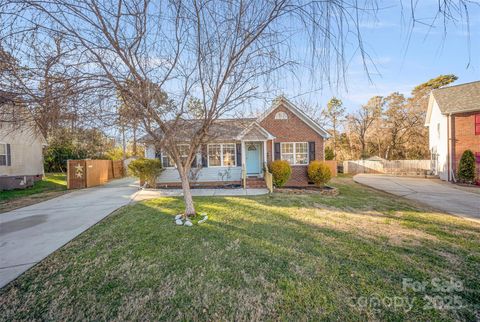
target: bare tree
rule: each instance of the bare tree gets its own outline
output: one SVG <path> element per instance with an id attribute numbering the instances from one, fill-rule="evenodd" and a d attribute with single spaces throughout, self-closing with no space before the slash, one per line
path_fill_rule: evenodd
<path id="1" fill-rule="evenodd" d="M 86 63 L 77 57 L 78 53 L 74 45 L 64 40 L 64 36 L 58 32 L 50 31 L 43 33 L 39 28 L 34 28 L 20 37 L 13 37 L 3 42 L 14 56 L 4 50 L 2 56 L 9 57 L 2 62 L 3 77 L 0 83 L 3 90 L 13 93 L 23 103 L 22 108 L 29 111 L 23 115 L 34 123 L 43 136 L 47 138 L 59 128 L 68 127 L 75 131 L 84 121 L 92 119 L 84 116 L 91 115 L 93 108 L 89 109 L 94 91 L 98 91 L 101 86 L 91 77 L 78 71 Z"/>
<path id="2" fill-rule="evenodd" d="M 371 127 L 375 120 L 379 118 L 382 112 L 383 102 L 383 98 L 380 96 L 375 96 L 369 100 L 367 104 L 362 106 L 357 112 L 348 116 L 349 121 L 351 125 L 353 131 L 357 137 L 360 143 L 361 149 L 361 159 L 366 157 L 368 134 Z"/>
<path id="3" fill-rule="evenodd" d="M 291 20 L 311 30 L 311 40 L 333 49 L 336 59 L 343 56 L 342 44 L 348 31 L 343 22 L 356 23 L 348 7 L 343 4 L 316 2 L 301 3 L 282 0 L 274 1 L 241 1 L 234 3 L 227 1 L 171 1 L 163 3 L 155 3 L 147 1 L 91 1 L 80 4 L 76 1 L 62 1 L 54 0 L 49 2 L 39 1 L 21 1 L 22 9 L 16 16 L 32 15 L 39 18 L 34 26 L 57 31 L 74 44 L 77 52 L 87 56 L 89 61 L 95 64 L 97 74 L 110 81 L 113 87 L 132 102 L 141 118 L 144 130 L 167 151 L 176 164 L 182 182 L 187 216 L 195 213 L 190 191 L 188 174 L 199 147 L 212 139 L 214 135 L 209 130 L 218 118 L 234 110 L 261 92 L 260 82 L 265 82 L 280 69 L 294 65 L 287 52 L 295 28 L 289 26 Z M 169 100 L 160 104 L 152 98 L 160 92 L 168 92 Z M 189 150 L 186 157 L 178 148 L 181 142 L 189 142 Z M 198 99 L 200 105 L 193 114 L 189 107 L 192 99 Z M 324 75 L 328 73 L 331 64 L 324 62 Z M 191 126 L 192 118 L 196 118 L 195 126 Z M 332 33 L 336 33 L 339 37 L 331 37 Z"/>
<path id="4" fill-rule="evenodd" d="M 181 179 L 186 208 L 185 215 L 196 214 L 190 190 L 189 173 L 200 147 L 218 136 L 212 129 L 219 118 L 236 110 L 245 103 L 262 95 L 278 74 L 308 61 L 313 72 L 328 80 L 342 78 L 345 70 L 345 45 L 352 36 L 364 60 L 368 59 L 359 34 L 359 17 L 376 6 L 375 1 L 290 1 L 286 0 L 230 1 L 173 0 L 162 2 L 144 0 L 122 1 L 109 1 L 93 0 L 82 2 L 71 0 L 24 0 L 20 1 L 4 0 L 6 4 L 2 15 L 17 35 L 28 32 L 33 28 L 46 32 L 55 31 L 70 43 L 76 54 L 89 64 L 80 73 L 108 81 L 113 91 L 122 93 L 122 97 L 127 98 L 139 117 L 144 131 L 148 133 L 153 141 L 166 150 L 175 163 Z M 299 29 L 303 30 L 302 36 L 311 54 L 304 60 L 291 54 Z M 184 142 L 188 142 L 188 152 L 182 148 Z M 165 96 L 160 102 L 157 96 Z"/>

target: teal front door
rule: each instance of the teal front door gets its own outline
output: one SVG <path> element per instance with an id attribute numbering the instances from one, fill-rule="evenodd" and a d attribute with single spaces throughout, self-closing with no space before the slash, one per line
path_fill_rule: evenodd
<path id="1" fill-rule="evenodd" d="M 247 175 L 253 175 L 260 174 L 260 144 L 258 143 L 246 143 L 246 165 Z"/>

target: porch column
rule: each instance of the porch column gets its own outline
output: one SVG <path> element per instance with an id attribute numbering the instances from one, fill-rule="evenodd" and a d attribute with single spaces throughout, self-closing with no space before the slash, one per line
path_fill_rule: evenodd
<path id="1" fill-rule="evenodd" d="M 271 160 L 273 163 L 274 159 L 275 152 L 274 149 L 274 139 L 272 139 L 271 142 L 272 142 L 271 147 L 272 148 L 271 153 Z"/>
<path id="2" fill-rule="evenodd" d="M 264 140 L 263 143 L 263 161 L 265 165 L 266 165 L 268 161 L 267 158 L 267 140 Z"/>
<path id="3" fill-rule="evenodd" d="M 243 188 L 246 189 L 246 164 L 245 145 L 245 141 L 243 140 L 241 140 L 241 155 L 242 169 L 241 173 L 242 177 L 241 176 L 242 184 Z"/>

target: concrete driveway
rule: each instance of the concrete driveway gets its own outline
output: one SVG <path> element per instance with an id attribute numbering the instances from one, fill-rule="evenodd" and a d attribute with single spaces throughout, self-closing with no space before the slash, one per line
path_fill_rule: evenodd
<path id="1" fill-rule="evenodd" d="M 168 196 L 181 196 L 183 191 L 179 189 L 145 190 L 138 190 L 138 184 L 131 177 L 113 181 L 103 186 L 75 191 L 53 199 L 26 207 L 0 214 L 0 288 L 4 286 L 56 250 L 104 218 L 116 209 L 133 201 L 138 201 Z M 192 196 L 244 196 L 264 194 L 268 193 L 268 189 L 192 189 Z"/>
<path id="2" fill-rule="evenodd" d="M 480 221 L 480 195 L 455 188 L 452 184 L 446 183 L 437 179 L 412 178 L 364 174 L 358 174 L 352 179 L 357 182 L 386 192 L 422 203 L 442 211 L 476 221 Z"/>
<path id="3" fill-rule="evenodd" d="M 138 191 L 138 185 L 134 185 L 134 179 L 127 178 L 113 181 L 104 186 L 75 191 L 53 199 L 23 208 L 0 214 L 0 288 L 34 265 L 118 208 L 129 203 Z"/>

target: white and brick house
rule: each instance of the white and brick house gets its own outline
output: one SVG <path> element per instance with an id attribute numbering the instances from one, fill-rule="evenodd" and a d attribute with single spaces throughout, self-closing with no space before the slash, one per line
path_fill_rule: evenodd
<path id="1" fill-rule="evenodd" d="M 197 170 L 192 181 L 192 186 L 203 186 L 242 185 L 243 175 L 249 180 L 263 177 L 264 169 L 268 162 L 281 159 L 290 162 L 292 169 L 292 174 L 285 186 L 303 186 L 308 184 L 307 169 L 309 162 L 315 160 L 324 160 L 324 142 L 328 135 L 327 131 L 309 117 L 302 111 L 284 97 L 280 97 L 275 100 L 270 108 L 257 118 L 218 119 L 210 130 L 222 134 L 217 136 L 215 140 L 201 147 L 194 165 Z M 180 186 L 180 179 L 172 161 L 154 142 L 149 142 L 145 137 L 145 158 L 160 158 L 165 169 L 157 180 L 157 185 L 161 187 Z"/>
<path id="2" fill-rule="evenodd" d="M 477 178 L 480 178 L 480 81 L 456 85 L 433 90 L 429 97 L 429 101 L 425 124 L 429 129 L 429 145 L 433 166 L 433 171 L 443 180 L 454 181 L 457 177 L 458 167 L 460 159 L 464 151 L 468 149 L 474 153 L 476 158 Z"/>

